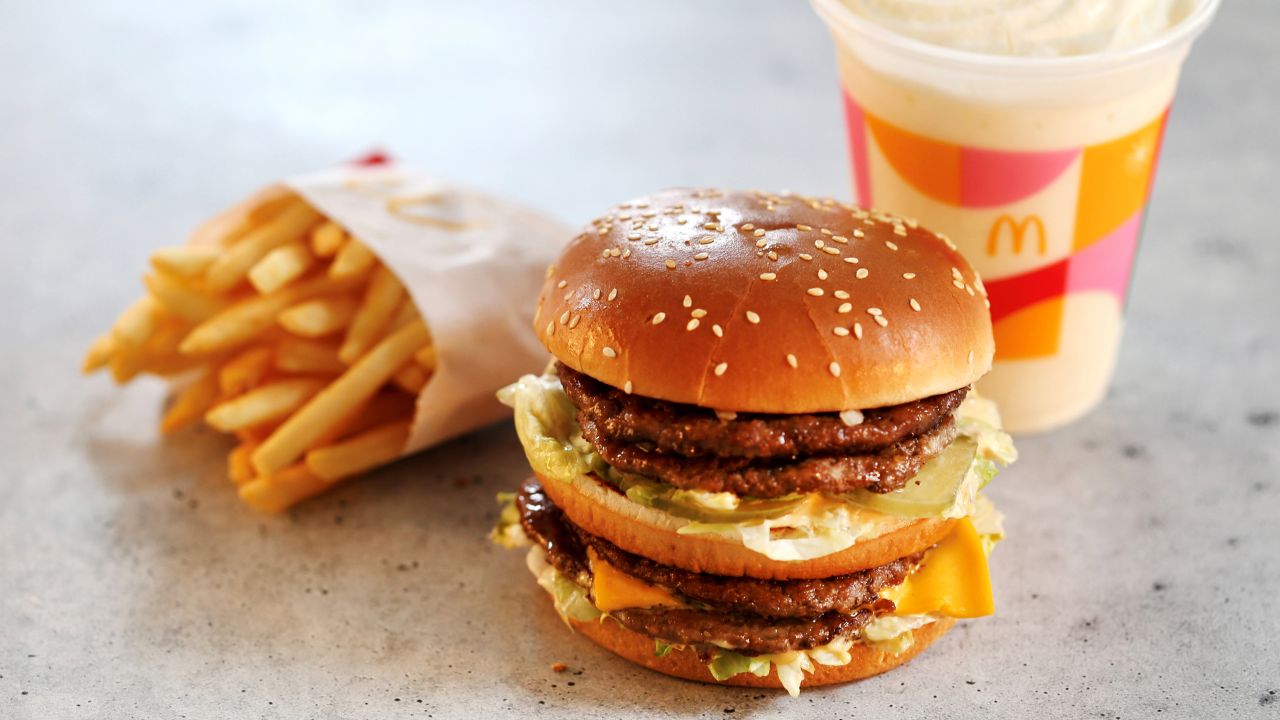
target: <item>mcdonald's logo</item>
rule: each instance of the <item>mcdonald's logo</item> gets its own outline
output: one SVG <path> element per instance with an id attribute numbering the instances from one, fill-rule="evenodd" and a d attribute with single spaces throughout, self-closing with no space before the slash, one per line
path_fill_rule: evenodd
<path id="1" fill-rule="evenodd" d="M 998 254 L 1000 242 L 1006 228 L 1011 239 L 1011 248 L 1014 255 L 1021 254 L 1028 230 L 1034 229 L 1036 234 L 1036 244 L 1038 255 L 1045 255 L 1047 251 L 1047 236 L 1043 222 L 1039 216 L 1034 214 L 1027 216 L 1020 221 L 1016 221 L 1012 216 L 1006 214 L 1000 216 L 992 226 L 988 234 L 986 251 L 988 255 L 993 257 Z"/>

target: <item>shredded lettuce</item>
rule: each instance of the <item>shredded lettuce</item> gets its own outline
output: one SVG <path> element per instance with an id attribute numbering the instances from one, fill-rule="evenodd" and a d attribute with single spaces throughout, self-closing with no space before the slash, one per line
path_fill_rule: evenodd
<path id="1" fill-rule="evenodd" d="M 897 655 L 909 649 L 915 641 L 912 632 L 941 618 L 932 614 L 902 615 L 890 615 L 878 616 L 862 628 L 862 636 L 865 641 L 886 652 Z"/>
<path id="2" fill-rule="evenodd" d="M 655 657 L 664 657 L 674 649 L 673 645 L 666 643 L 660 639 L 655 639 Z"/>
<path id="3" fill-rule="evenodd" d="M 534 575 L 539 585 L 552 595 L 556 611 L 568 625 L 571 619 L 583 622 L 595 620 L 603 615 L 591 601 L 587 590 L 559 572 L 547 562 L 545 552 L 541 547 L 534 545 L 525 559 L 528 567 Z"/>
<path id="4" fill-rule="evenodd" d="M 812 673 L 815 669 L 815 663 L 830 666 L 843 666 L 852 661 L 850 649 L 854 642 L 852 637 L 841 637 L 825 645 L 811 649 L 772 654 L 749 656 L 730 650 L 717 650 L 708 670 L 717 681 L 723 681 L 738 674 L 749 673 L 761 677 L 768 676 L 771 667 L 776 671 L 781 684 L 793 698 L 798 695 L 805 673 Z"/>
<path id="5" fill-rule="evenodd" d="M 498 522 L 490 533 L 490 539 L 497 544 L 507 548 L 515 548 L 527 546 L 530 542 L 520 523 L 519 512 L 515 505 L 515 493 L 499 493 L 496 500 L 502 504 Z"/>
<path id="6" fill-rule="evenodd" d="M 1007 464 L 1017 457 L 1008 435 L 999 429 L 999 418 L 993 403 L 970 393 L 957 412 L 959 432 L 977 445 L 976 457 L 956 471 L 966 473 L 961 481 L 952 480 L 956 494 L 937 508 L 920 515 L 902 515 L 859 503 L 848 496 L 836 497 L 816 493 L 768 499 L 740 497 L 733 494 L 681 489 L 610 467 L 581 436 L 575 409 L 555 375 L 527 375 L 498 393 L 500 400 L 514 408 L 516 428 L 532 467 L 539 474 L 573 484 L 590 472 L 620 488 L 632 502 L 664 512 L 675 521 L 677 532 L 684 534 L 712 534 L 731 540 L 774 560 L 806 560 L 846 550 L 863 537 L 875 536 L 900 527 L 905 517 L 963 517 L 975 513 L 977 494 L 997 472 L 996 462 Z"/>

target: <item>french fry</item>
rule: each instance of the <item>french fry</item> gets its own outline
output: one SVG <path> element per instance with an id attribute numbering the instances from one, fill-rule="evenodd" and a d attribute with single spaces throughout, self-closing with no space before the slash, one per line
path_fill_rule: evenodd
<path id="1" fill-rule="evenodd" d="M 339 350 L 339 356 L 345 363 L 353 363 L 376 342 L 381 331 L 386 328 L 404 295 L 404 289 L 394 274 L 384 266 L 379 265 L 374 271 L 363 300 L 348 328 L 346 336 Z"/>
<path id="2" fill-rule="evenodd" d="M 249 441 L 238 445 L 228 454 L 228 477 L 234 484 L 241 485 L 248 482 L 254 478 L 254 472 L 249 458 L 257 443 Z"/>
<path id="3" fill-rule="evenodd" d="M 271 220 L 249 232 L 246 236 L 225 250 L 208 269 L 206 276 L 208 287 L 215 292 L 226 292 L 243 280 L 250 269 L 269 252 L 273 249 L 297 239 L 312 225 L 319 221 L 320 215 L 309 205 L 299 200 L 290 204 Z"/>
<path id="4" fill-rule="evenodd" d="M 219 387 L 223 396 L 232 397 L 246 392 L 260 383 L 273 366 L 273 350 L 271 346 L 261 345 L 246 348 L 234 356 L 219 368 L 217 375 Z"/>
<path id="5" fill-rule="evenodd" d="M 345 439 L 380 425 L 397 420 L 412 419 L 416 403 L 416 396 L 393 390 L 387 390 L 378 393 L 358 412 L 351 423 L 345 428 L 343 433 L 334 436 L 334 440 Z M 318 443 L 319 447 L 326 443 Z"/>
<path id="6" fill-rule="evenodd" d="M 143 281 L 149 292 L 169 313 L 195 323 L 201 322 L 220 312 L 227 305 L 224 300 L 204 293 L 168 274 L 161 272 L 145 274 Z"/>
<path id="7" fill-rule="evenodd" d="M 220 254 L 220 248 L 208 245 L 188 245 L 158 249 L 151 255 L 150 262 L 155 269 L 163 273 L 182 278 L 196 278 L 201 276 Z"/>
<path id="8" fill-rule="evenodd" d="M 189 330 L 191 326 L 179 318 L 170 317 L 161 320 L 151 337 L 141 350 L 143 357 L 143 371 L 160 376 L 169 376 L 185 372 L 203 364 L 202 360 L 182 355 L 177 349 L 180 342 Z"/>
<path id="9" fill-rule="evenodd" d="M 120 314 L 112 328 L 112 334 L 120 346 L 137 348 L 145 344 L 155 330 L 159 319 L 159 307 L 154 299 L 149 296 L 145 296 L 133 304 Z"/>
<path id="10" fill-rule="evenodd" d="M 144 369 L 146 361 L 142 348 L 125 346 L 121 345 L 109 361 L 108 366 L 112 376 L 117 385 L 124 385 Z"/>
<path id="11" fill-rule="evenodd" d="M 362 277 L 372 268 L 376 260 L 372 252 L 364 245 L 353 238 L 348 238 L 336 255 L 328 271 L 330 277 L 334 279 L 354 279 Z"/>
<path id="12" fill-rule="evenodd" d="M 271 250 L 247 272 L 250 282 L 259 293 L 268 294 L 275 291 L 300 277 L 314 262 L 315 258 L 302 242 L 293 242 Z"/>
<path id="13" fill-rule="evenodd" d="M 305 461 L 306 467 L 315 475 L 324 480 L 333 481 L 363 472 L 396 459 L 403 450 L 409 434 L 410 422 L 405 419 L 381 425 L 342 442 L 313 450 L 307 453 Z"/>
<path id="14" fill-rule="evenodd" d="M 282 372 L 295 373 L 311 373 L 340 374 L 348 367 L 338 359 L 337 344 L 290 337 L 285 337 L 277 344 L 274 356 L 275 367 Z"/>
<path id="15" fill-rule="evenodd" d="M 287 419 L 252 455 L 253 466 L 262 475 L 271 475 L 296 462 L 335 424 L 347 413 L 373 396 L 384 383 L 429 340 L 429 335 L 422 321 L 416 321 L 382 340 L 344 373 Z"/>
<path id="16" fill-rule="evenodd" d="M 425 370 L 432 372 L 436 369 L 438 360 L 436 349 L 434 343 L 427 345 L 416 353 L 414 357 L 416 362 Z"/>
<path id="17" fill-rule="evenodd" d="M 278 317 L 279 324 L 290 332 L 308 338 L 318 338 L 338 332 L 349 326 L 356 313 L 358 307 L 354 299 L 341 296 L 329 296 L 306 301 L 292 306 L 282 311 Z"/>
<path id="18" fill-rule="evenodd" d="M 241 499 L 247 504 L 260 511 L 271 513 L 278 513 L 328 488 L 331 484 L 314 475 L 303 463 L 298 463 L 271 476 L 260 476 L 240 486 L 238 492 Z"/>
<path id="19" fill-rule="evenodd" d="M 282 185 L 275 185 L 258 192 L 249 202 L 245 217 L 251 225 L 260 225 L 269 221 L 277 216 L 286 208 L 300 199 L 292 189 Z"/>
<path id="20" fill-rule="evenodd" d="M 421 316 L 411 299 L 407 295 L 395 313 L 388 329 L 388 333 L 396 331 L 415 321 L 419 320 Z"/>
<path id="21" fill-rule="evenodd" d="M 211 427 L 224 432 L 232 432 L 249 428 L 283 418 L 306 403 L 309 399 L 324 387 L 324 381 L 310 378 L 298 378 L 278 381 L 252 390 L 238 397 L 215 406 L 206 413 L 205 420 Z"/>
<path id="22" fill-rule="evenodd" d="M 310 239 L 310 247 L 315 256 L 322 258 L 329 258 L 338 253 L 346 239 L 345 233 L 341 227 L 332 221 L 327 221 L 316 227 L 312 232 Z"/>
<path id="23" fill-rule="evenodd" d="M 425 370 L 416 361 L 412 360 L 399 369 L 393 377 L 393 383 L 407 393 L 417 396 L 429 379 L 429 373 Z"/>
<path id="24" fill-rule="evenodd" d="M 162 419 L 160 427 L 162 432 L 168 434 L 183 428 L 202 417 L 214 403 L 218 396 L 218 385 L 216 375 L 211 371 L 207 371 L 199 378 L 190 384 L 180 392 Z"/>
<path id="25" fill-rule="evenodd" d="M 82 373 L 90 374 L 109 365 L 112 356 L 116 350 L 116 341 L 114 335 L 110 331 L 94 340 L 87 352 L 82 363 Z"/>
<path id="26" fill-rule="evenodd" d="M 276 316 L 285 308 L 325 292 L 335 291 L 332 281 L 322 276 L 308 281 L 288 286 L 270 295 L 252 296 L 230 306 L 195 327 L 182 342 L 179 348 L 183 354 L 198 355 L 236 348 L 260 335 L 275 325 Z"/>

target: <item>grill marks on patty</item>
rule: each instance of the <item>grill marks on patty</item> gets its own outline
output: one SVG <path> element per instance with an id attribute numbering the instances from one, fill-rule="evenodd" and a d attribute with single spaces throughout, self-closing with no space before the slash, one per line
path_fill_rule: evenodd
<path id="1" fill-rule="evenodd" d="M 899 489 L 929 461 L 954 440 L 956 431 L 953 413 L 968 392 L 968 387 L 899 406 L 866 410 L 862 424 L 848 426 L 834 413 L 783 415 L 754 415 L 722 421 L 709 409 L 628 395 L 559 363 L 557 369 L 564 389 L 578 409 L 578 420 L 584 437 L 607 463 L 621 470 L 655 478 L 680 488 L 764 498 L 811 492 L 845 493 L 859 488 L 881 493 Z"/>
<path id="2" fill-rule="evenodd" d="M 752 653 L 773 653 L 819 646 L 859 629 L 879 613 L 892 611 L 894 604 L 877 596 L 882 589 L 899 584 L 918 566 L 923 553 L 902 558 L 876 568 L 820 580 L 774 581 L 696 573 L 661 564 L 628 552 L 573 525 L 548 498 L 535 477 L 527 479 L 515 498 L 523 529 L 534 542 L 543 547 L 552 566 L 584 587 L 591 587 L 591 573 L 585 548 L 590 547 L 601 559 L 626 574 L 675 593 L 689 601 L 690 608 L 641 608 L 612 611 L 611 615 L 626 627 L 672 643 L 725 645 Z"/>
<path id="3" fill-rule="evenodd" d="M 968 393 L 969 387 L 895 406 L 864 410 L 862 423 L 847 426 L 836 413 L 780 415 L 744 415 L 731 420 L 722 420 L 708 409 L 627 394 L 557 362 L 558 373 L 565 390 L 583 418 L 592 420 L 602 435 L 624 443 L 650 443 L 658 450 L 687 457 L 708 456 L 785 459 L 806 455 L 867 453 L 880 450 L 900 441 L 927 432 L 951 415 Z"/>

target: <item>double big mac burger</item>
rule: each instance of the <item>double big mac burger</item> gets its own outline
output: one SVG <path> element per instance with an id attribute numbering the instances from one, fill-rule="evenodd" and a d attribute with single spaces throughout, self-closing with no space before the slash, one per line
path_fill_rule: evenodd
<path id="1" fill-rule="evenodd" d="M 908 220 L 830 200 L 757 192 L 673 190 L 619 205 L 584 229 L 547 272 L 534 326 L 554 360 L 543 376 L 526 376 L 502 391 L 533 471 L 504 510 L 495 537 L 506 544 L 529 544 L 528 566 L 569 627 L 624 658 L 662 673 L 699 681 L 787 689 L 857 680 L 900 666 L 937 639 L 958 619 L 986 616 L 994 611 L 986 558 L 1001 535 L 1000 516 L 980 491 L 1016 454 L 993 406 L 970 389 L 992 363 L 993 340 L 983 283 L 949 240 Z"/>

